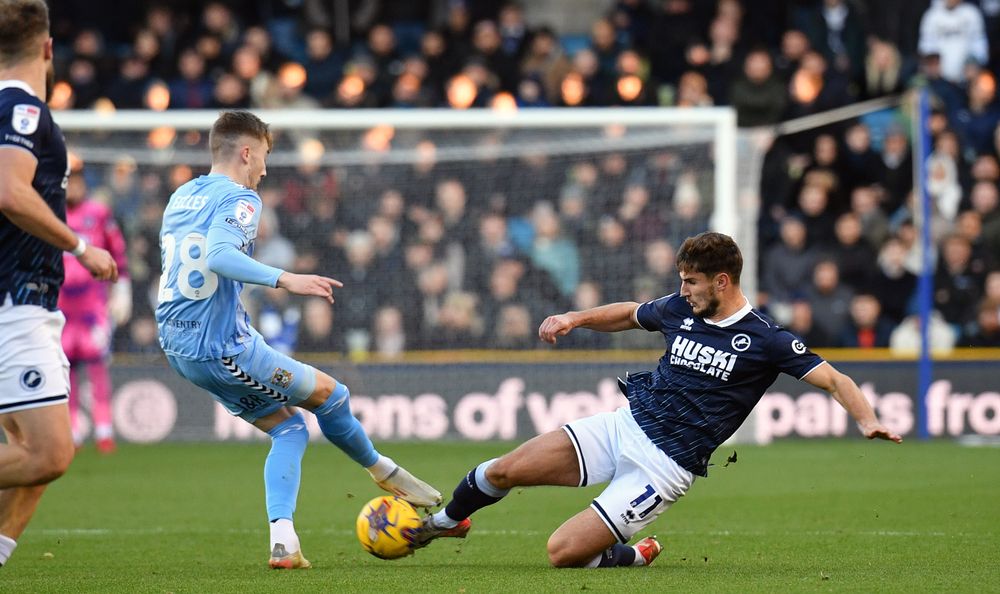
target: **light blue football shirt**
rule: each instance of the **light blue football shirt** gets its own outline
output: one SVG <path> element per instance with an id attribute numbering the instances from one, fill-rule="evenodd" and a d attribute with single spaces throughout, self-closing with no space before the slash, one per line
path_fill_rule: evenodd
<path id="1" fill-rule="evenodd" d="M 246 278 L 274 287 L 281 271 L 250 260 L 260 218 L 262 203 L 257 193 L 221 174 L 211 174 L 199 177 L 179 187 L 171 197 L 165 210 L 160 235 L 162 270 L 156 312 L 160 344 L 165 353 L 186 359 L 207 360 L 236 355 L 244 350 L 254 331 L 240 298 L 243 282 L 212 272 L 239 263 Z"/>

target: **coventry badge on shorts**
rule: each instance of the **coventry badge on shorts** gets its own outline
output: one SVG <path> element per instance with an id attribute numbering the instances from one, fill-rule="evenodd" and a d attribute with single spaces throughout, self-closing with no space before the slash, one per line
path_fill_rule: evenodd
<path id="1" fill-rule="evenodd" d="M 249 201 L 242 200 L 237 203 L 235 214 L 235 216 L 238 222 L 243 225 L 248 225 L 252 220 L 255 212 L 255 208 Z"/>
<path id="2" fill-rule="evenodd" d="M 39 389 L 45 384 L 45 376 L 38 368 L 30 368 L 21 373 L 20 382 L 22 388 L 27 391 L 34 391 Z"/>
<path id="3" fill-rule="evenodd" d="M 35 132 L 39 123 L 41 111 L 39 107 L 31 104 L 20 104 L 13 107 L 12 116 L 12 126 L 16 132 L 20 134 L 29 135 Z"/>
<path id="4" fill-rule="evenodd" d="M 283 388 L 288 388 L 292 382 L 294 377 L 293 373 L 287 370 L 279 368 L 276 368 L 271 379 L 271 383 L 276 386 Z"/>

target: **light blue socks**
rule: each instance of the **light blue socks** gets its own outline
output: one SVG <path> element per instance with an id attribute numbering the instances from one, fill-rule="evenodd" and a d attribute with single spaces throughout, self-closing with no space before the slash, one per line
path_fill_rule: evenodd
<path id="1" fill-rule="evenodd" d="M 264 466 L 264 473 L 266 504 L 269 521 L 273 522 L 279 519 L 292 519 L 296 505 L 301 476 L 301 463 L 308 441 L 309 434 L 302 414 L 297 414 L 267 431 L 272 439 L 272 445 Z"/>
<path id="2" fill-rule="evenodd" d="M 365 468 L 373 466 L 379 459 L 379 455 L 361 424 L 351 413 L 349 403 L 349 389 L 343 384 L 338 382 L 337 386 L 324 404 L 314 410 L 321 431 L 328 440 L 342 450 L 353 460 Z"/>

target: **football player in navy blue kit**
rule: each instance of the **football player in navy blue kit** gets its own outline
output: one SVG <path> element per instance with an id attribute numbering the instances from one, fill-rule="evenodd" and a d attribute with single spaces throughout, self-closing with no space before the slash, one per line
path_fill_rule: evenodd
<path id="1" fill-rule="evenodd" d="M 71 252 L 96 279 L 117 280 L 116 263 L 107 251 L 89 245 L 65 224 L 66 199 L 65 190 L 69 173 L 65 141 L 45 102 L 51 77 L 52 51 L 47 7 L 44 0 L 0 0 L 0 247 L 0 423 L 6 436 L 6 444 L 0 444 L 0 566 L 7 562 L 30 519 L 47 484 L 63 474 L 73 458 L 74 450 L 67 403 L 69 365 L 61 346 L 61 334 L 65 319 L 56 306 L 63 279 L 63 251 Z"/>
<path id="2" fill-rule="evenodd" d="M 557 567 L 648 566 L 662 549 L 652 536 L 629 547 L 628 541 L 686 493 L 697 476 L 706 476 L 711 453 L 737 430 L 781 371 L 829 392 L 854 418 L 865 437 L 901 442 L 901 438 L 882 425 L 854 381 L 813 353 L 798 338 L 753 308 L 739 288 L 743 259 L 737 244 L 725 234 L 707 232 L 686 240 L 676 254 L 676 265 L 681 281 L 681 291 L 646 303 L 623 302 L 551 316 L 540 325 L 539 338 L 551 344 L 577 327 L 606 332 L 640 329 L 664 334 L 667 349 L 654 371 L 635 374 L 618 381 L 631 406 L 569 423 L 562 428 L 533 438 L 505 456 L 479 464 L 460 482 L 446 508 L 425 518 L 418 539 L 421 546 L 438 537 L 464 537 L 470 529 L 469 515 L 498 501 L 514 487 L 543 485 L 580 486 L 608 483 L 606 489 L 585 509 L 562 524 L 550 537 L 547 546 L 550 563 Z"/>

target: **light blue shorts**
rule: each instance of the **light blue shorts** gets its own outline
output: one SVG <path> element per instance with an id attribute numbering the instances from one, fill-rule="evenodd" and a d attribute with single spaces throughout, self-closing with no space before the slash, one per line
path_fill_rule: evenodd
<path id="1" fill-rule="evenodd" d="M 253 339 L 244 352 L 217 360 L 197 361 L 166 355 L 171 367 L 182 376 L 207 391 L 234 416 L 238 416 L 251 423 L 276 411 L 283 406 L 293 406 L 308 398 L 316 386 L 316 369 L 279 352 L 269 346 L 259 334 L 253 333 Z"/>

